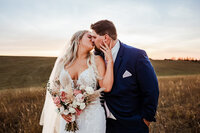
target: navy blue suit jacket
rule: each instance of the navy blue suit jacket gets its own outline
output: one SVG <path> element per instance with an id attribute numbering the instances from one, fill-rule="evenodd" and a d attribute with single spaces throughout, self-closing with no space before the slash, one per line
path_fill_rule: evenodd
<path id="1" fill-rule="evenodd" d="M 144 118 L 149 121 L 155 121 L 155 115 L 158 103 L 159 91 L 157 78 L 155 72 L 147 55 L 145 51 L 127 45 L 120 42 L 120 48 L 115 61 L 114 66 L 114 83 L 111 92 L 104 94 L 104 98 L 110 111 L 119 122 L 120 120 L 122 124 L 129 126 L 129 124 L 137 129 L 138 124 L 136 124 Z M 133 75 L 129 77 L 123 78 L 123 74 L 124 74 L 126 70 Z"/>

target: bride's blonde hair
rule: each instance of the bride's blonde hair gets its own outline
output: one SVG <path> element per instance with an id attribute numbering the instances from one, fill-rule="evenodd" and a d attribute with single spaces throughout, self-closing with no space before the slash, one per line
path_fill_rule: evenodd
<path id="1" fill-rule="evenodd" d="M 78 45 L 80 44 L 80 40 L 81 40 L 85 33 L 90 32 L 86 30 L 82 30 L 77 32 L 72 36 L 70 43 L 70 45 L 67 51 L 65 52 L 63 61 L 65 62 L 63 63 L 69 67 L 71 64 L 72 66 L 72 64 L 77 57 Z"/>

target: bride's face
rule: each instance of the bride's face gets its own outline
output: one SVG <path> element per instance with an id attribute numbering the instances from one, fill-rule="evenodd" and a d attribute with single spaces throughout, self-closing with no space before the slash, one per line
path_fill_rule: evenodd
<path id="1" fill-rule="evenodd" d="M 90 32 L 86 32 L 83 36 L 81 40 L 80 41 L 80 46 L 78 46 L 88 51 L 90 51 L 94 48 L 94 44 L 92 42 L 91 37 L 92 37 Z"/>
<path id="2" fill-rule="evenodd" d="M 95 50 L 98 51 L 100 51 L 100 45 L 103 44 L 103 41 L 105 37 L 97 34 L 93 29 L 91 34 L 92 36 L 92 41 L 95 46 Z"/>

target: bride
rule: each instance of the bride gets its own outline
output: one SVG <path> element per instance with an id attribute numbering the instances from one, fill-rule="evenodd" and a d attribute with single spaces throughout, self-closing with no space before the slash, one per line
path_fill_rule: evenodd
<path id="1" fill-rule="evenodd" d="M 91 40 L 92 37 L 89 31 L 83 30 L 84 31 L 79 31 L 74 34 L 71 39 L 70 45 L 68 49 L 64 48 L 64 53 L 57 58 L 49 79 L 51 89 L 58 89 L 54 86 L 56 79 L 59 79 L 62 86 L 66 86 L 67 84 L 71 84 L 72 86 L 79 85 L 86 85 L 92 87 L 96 90 L 98 85 L 102 88 L 105 88 L 103 92 L 110 92 L 113 84 L 113 61 L 112 57 L 111 48 L 105 43 L 107 42 L 102 42 L 101 49 L 104 53 L 106 65 L 104 62 L 104 59 L 100 56 L 96 56 L 91 52 L 95 47 Z M 77 117 L 76 121 L 79 129 L 76 133 L 105 133 L 106 129 L 106 122 L 105 113 L 103 108 L 100 103 L 100 99 L 99 98 L 92 104 L 87 106 L 87 108 Z M 66 123 L 70 118 L 64 115 L 59 115 L 56 111 L 56 106 L 53 101 L 51 94 L 47 90 L 45 101 L 40 120 L 40 125 L 43 125 L 43 133 L 70 133 L 65 131 L 65 127 Z"/>

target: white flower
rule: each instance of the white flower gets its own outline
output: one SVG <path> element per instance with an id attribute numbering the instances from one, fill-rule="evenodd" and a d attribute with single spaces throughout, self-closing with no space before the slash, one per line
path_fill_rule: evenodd
<path id="1" fill-rule="evenodd" d="M 77 111 L 73 108 L 69 108 L 69 112 L 71 113 L 75 113 Z"/>
<path id="2" fill-rule="evenodd" d="M 76 105 L 80 106 L 81 104 L 81 102 L 76 102 Z"/>
<path id="3" fill-rule="evenodd" d="M 86 87 L 86 89 L 85 89 L 87 93 L 91 95 L 92 93 L 93 95 L 94 91 L 92 87 Z"/>
<path id="4" fill-rule="evenodd" d="M 77 96 L 76 94 L 76 100 L 79 102 L 83 102 L 84 98 L 83 100 L 83 95 L 82 94 L 78 94 Z"/>
<path id="5" fill-rule="evenodd" d="M 68 115 L 69 113 L 69 111 L 68 110 L 64 110 L 63 113 L 64 115 Z"/>
<path id="6" fill-rule="evenodd" d="M 84 84 L 83 86 L 82 84 L 80 87 L 80 90 L 84 90 L 85 88 Z"/>
<path id="7" fill-rule="evenodd" d="M 72 107 L 76 108 L 77 107 L 77 103 L 78 102 L 74 101 L 73 100 Z"/>
<path id="8" fill-rule="evenodd" d="M 86 107 L 85 103 L 81 103 L 80 106 L 81 111 L 82 110 Z"/>
<path id="9" fill-rule="evenodd" d="M 75 115 L 72 115 L 71 119 L 72 117 L 71 122 L 75 121 Z"/>

